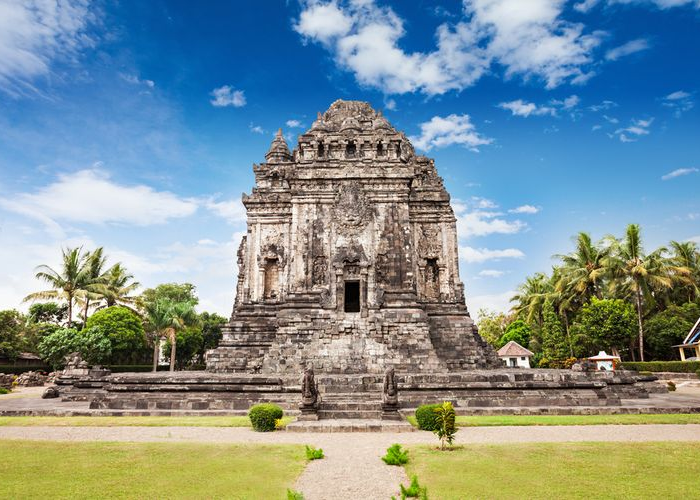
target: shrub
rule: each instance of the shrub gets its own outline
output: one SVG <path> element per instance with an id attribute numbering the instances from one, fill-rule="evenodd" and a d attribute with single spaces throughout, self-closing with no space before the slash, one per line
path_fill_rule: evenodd
<path id="1" fill-rule="evenodd" d="M 254 430 L 260 432 L 270 432 L 275 430 L 276 420 L 283 418 L 283 410 L 278 405 L 270 403 L 261 403 L 250 408 L 249 413 L 249 417 Z"/>
<path id="2" fill-rule="evenodd" d="M 304 500 L 304 497 L 302 493 L 288 489 L 287 490 L 287 500 Z"/>
<path id="3" fill-rule="evenodd" d="M 437 428 L 433 431 L 437 435 L 441 442 L 441 449 L 444 450 L 446 442 L 451 446 L 454 440 L 457 429 L 455 423 L 456 415 L 451 402 L 442 402 L 444 403 L 434 410 L 437 416 Z"/>
<path id="4" fill-rule="evenodd" d="M 667 381 L 667 387 L 670 392 L 676 391 L 676 386 L 674 382 L 672 381 Z"/>
<path id="5" fill-rule="evenodd" d="M 438 404 L 429 404 L 420 406 L 416 409 L 415 414 L 416 419 L 419 429 L 424 430 L 430 431 L 434 431 L 437 426 L 437 417 L 435 411 L 436 407 L 437 408 L 441 406 Z"/>
<path id="6" fill-rule="evenodd" d="M 0 387 L 0 394 L 9 394 L 11 392 L 10 390 L 3 387 Z"/>
<path id="7" fill-rule="evenodd" d="M 306 456 L 308 460 L 313 460 L 322 459 L 324 458 L 324 454 L 322 449 L 316 449 L 315 447 L 311 447 L 307 445 L 306 446 Z"/>
<path id="8" fill-rule="evenodd" d="M 392 444 L 387 450 L 387 454 L 381 459 L 388 465 L 402 465 L 408 463 L 408 454 L 407 450 L 402 450 L 400 444 Z"/>
<path id="9" fill-rule="evenodd" d="M 22 366 L 8 365 L 0 365 L 0 373 L 13 374 L 17 375 L 21 374 L 25 372 L 33 371 L 46 372 L 50 371 L 50 366 L 43 364 L 38 364 L 36 365 L 26 365 Z"/>
<path id="10" fill-rule="evenodd" d="M 110 340 L 113 360 L 120 360 L 127 359 L 135 352 L 143 348 L 146 344 L 146 339 L 141 318 L 129 309 L 121 306 L 113 306 L 98 311 L 88 318 L 85 328 L 101 327 Z"/>
<path id="11" fill-rule="evenodd" d="M 622 365 L 625 369 L 631 370 L 657 372 L 693 373 L 700 370 L 700 361 L 653 361 L 651 362 L 623 362 Z"/>
<path id="12" fill-rule="evenodd" d="M 427 488 L 419 485 L 416 474 L 411 477 L 411 485 L 407 488 L 402 484 L 400 485 L 401 497 L 402 500 L 406 498 L 414 498 L 427 499 Z"/>

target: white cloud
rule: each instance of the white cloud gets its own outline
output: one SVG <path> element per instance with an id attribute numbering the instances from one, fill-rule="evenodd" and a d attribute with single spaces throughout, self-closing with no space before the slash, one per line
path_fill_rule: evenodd
<path id="1" fill-rule="evenodd" d="M 249 128 L 251 132 L 259 134 L 263 134 L 266 132 L 265 131 L 262 127 L 258 125 L 254 125 L 251 123 L 250 122 Z"/>
<path id="2" fill-rule="evenodd" d="M 607 51 L 605 55 L 605 59 L 611 61 L 615 61 L 623 57 L 642 51 L 647 50 L 651 47 L 649 43 L 646 39 L 635 39 Z"/>
<path id="3" fill-rule="evenodd" d="M 303 127 L 303 123 L 298 120 L 294 119 L 291 119 L 286 121 L 286 125 L 291 128 L 298 128 Z"/>
<path id="4" fill-rule="evenodd" d="M 88 0 L 62 1 L 23 0 L 25 1 L 0 1 L 0 89 L 13 97 L 39 92 L 34 85 L 35 78 L 50 75 L 53 64 L 59 61 L 69 61 L 76 58 L 82 49 L 94 45 L 94 41 L 86 32 L 91 17 Z"/>
<path id="5" fill-rule="evenodd" d="M 632 120 L 632 124 L 625 128 L 617 129 L 611 136 L 617 136 L 621 142 L 633 142 L 637 141 L 639 137 L 647 135 L 651 132 L 649 129 L 654 120 L 653 118 L 645 120 Z"/>
<path id="6" fill-rule="evenodd" d="M 131 84 L 138 85 L 144 85 L 150 88 L 156 87 L 154 81 L 146 79 L 141 79 L 136 75 L 130 74 L 120 73 L 120 77 L 127 82 Z"/>
<path id="7" fill-rule="evenodd" d="M 519 99 L 512 101 L 499 103 L 497 107 L 511 112 L 513 116 L 527 117 L 530 116 L 556 116 L 559 110 L 570 111 L 577 107 L 580 102 L 580 98 L 576 95 L 572 95 L 562 100 L 551 100 L 548 105 L 540 105 Z"/>
<path id="8" fill-rule="evenodd" d="M 380 7 L 372 0 L 337 1 L 305 0 L 302 4 L 302 11 L 293 28 L 306 40 L 320 43 L 332 54 L 337 65 L 353 73 L 360 84 L 378 88 L 387 94 L 419 91 L 429 95 L 441 94 L 451 90 L 461 90 L 472 85 L 491 69 L 493 62 L 504 67 L 506 77 L 521 76 L 527 79 L 535 78 L 544 80 L 549 89 L 566 82 L 582 83 L 592 76 L 593 50 L 602 40 L 601 32 L 584 33 L 584 25 L 562 20 L 565 0 L 464 0 L 463 19 L 456 23 L 444 23 L 437 27 L 435 49 L 427 52 L 405 52 L 398 43 L 406 34 L 403 20 L 389 7 Z"/>
<path id="9" fill-rule="evenodd" d="M 482 136 L 477 132 L 475 127 L 471 122 L 469 115 L 460 115 L 452 114 L 446 117 L 434 116 L 431 120 L 420 125 L 421 135 L 409 138 L 416 147 L 425 151 L 429 151 L 434 147 L 438 148 L 456 144 L 464 146 L 473 151 L 478 152 L 479 146 L 487 145 L 492 143 L 493 139 Z"/>
<path id="10" fill-rule="evenodd" d="M 149 186 L 141 185 L 129 186 L 115 183 L 103 172 L 88 169 L 69 174 L 59 175 L 56 181 L 32 193 L 22 193 L 0 201 L 0 207 L 10 211 L 24 215 L 42 222 L 53 234 L 62 234 L 60 221 L 89 223 L 94 224 L 115 223 L 142 226 L 163 223 L 170 219 L 185 217 L 193 214 L 198 208 L 195 200 L 181 198 L 169 192 L 155 190 Z"/>
<path id="11" fill-rule="evenodd" d="M 618 104 L 613 101 L 609 100 L 605 100 L 600 103 L 600 104 L 589 106 L 588 110 L 589 109 L 594 112 L 598 112 L 600 111 L 609 109 L 618 106 Z"/>
<path id="12" fill-rule="evenodd" d="M 676 117 L 680 117 L 682 113 L 693 108 L 695 104 L 690 93 L 680 90 L 679 90 L 665 96 L 662 100 L 662 104 L 667 107 L 673 109 Z"/>
<path id="13" fill-rule="evenodd" d="M 665 9 L 690 5 L 700 9 L 700 2 L 697 0 L 607 0 L 607 4 L 634 4 L 642 6 L 650 5 L 651 6 L 655 6 L 660 9 Z M 600 0 L 581 0 L 580 2 L 574 5 L 574 9 L 580 12 L 586 13 L 598 4 L 600 3 Z"/>
<path id="14" fill-rule="evenodd" d="M 206 208 L 210 210 L 217 215 L 225 219 L 231 223 L 245 223 L 246 219 L 246 210 L 241 200 L 239 199 L 227 200 L 229 201 L 216 202 L 212 200 L 208 200 L 205 204 Z"/>
<path id="15" fill-rule="evenodd" d="M 393 99 L 386 99 L 384 102 L 384 106 L 386 110 L 393 111 L 397 109 L 397 105 L 395 100 Z"/>
<path id="16" fill-rule="evenodd" d="M 452 203 L 453 208 L 457 221 L 457 231 L 460 238 L 467 238 L 481 236 L 485 236 L 491 234 L 515 234 L 527 228 L 527 224 L 519 220 L 507 220 L 502 217 L 504 214 L 494 210 L 499 207 L 489 199 L 474 197 L 465 203 L 457 200 Z"/>
<path id="17" fill-rule="evenodd" d="M 486 277 L 490 277 L 497 278 L 503 276 L 505 273 L 505 271 L 489 269 L 484 269 L 486 270 L 481 270 L 478 274 L 478 276 Z"/>
<path id="18" fill-rule="evenodd" d="M 245 106 L 247 102 L 243 90 L 235 90 L 231 85 L 225 85 L 215 89 L 209 94 L 214 98 L 209 102 L 216 107 L 225 107 L 230 106 L 237 107 L 241 107 Z"/>
<path id="19" fill-rule="evenodd" d="M 541 211 L 541 207 L 526 204 L 513 209 L 509 210 L 509 213 L 520 214 L 535 214 Z"/>
<path id="20" fill-rule="evenodd" d="M 525 254 L 520 249 L 511 248 L 496 250 L 485 248 L 474 248 L 470 246 L 459 246 L 459 256 L 462 261 L 469 263 L 482 263 L 488 261 L 495 260 L 497 261 L 506 258 L 524 258 Z"/>
<path id="21" fill-rule="evenodd" d="M 682 176 L 693 174 L 698 172 L 700 170 L 697 168 L 680 168 L 666 174 L 661 177 L 662 180 L 668 180 L 676 178 Z"/>
<path id="22" fill-rule="evenodd" d="M 599 0 L 583 0 L 578 3 L 574 5 L 574 9 L 580 12 L 586 13 L 594 7 L 599 3 Z"/>
<path id="23" fill-rule="evenodd" d="M 517 292 L 510 290 L 505 292 L 495 294 L 471 295 L 467 294 L 466 301 L 468 305 L 471 316 L 478 321 L 479 317 L 478 314 L 479 310 L 502 312 L 506 313 L 511 309 L 510 300 Z"/>
<path id="24" fill-rule="evenodd" d="M 700 235 L 696 236 L 695 236 L 688 239 L 687 241 L 691 241 L 697 243 L 699 246 L 700 244 Z"/>

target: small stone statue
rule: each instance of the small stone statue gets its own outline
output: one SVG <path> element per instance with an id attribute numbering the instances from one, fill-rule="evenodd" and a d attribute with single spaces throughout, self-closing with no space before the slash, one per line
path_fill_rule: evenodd
<path id="1" fill-rule="evenodd" d="M 389 405 L 394 405 L 398 404 L 398 390 L 397 385 L 395 379 L 395 371 L 393 367 L 391 367 L 386 370 L 384 378 L 383 389 L 383 400 L 384 404 Z"/>
<path id="2" fill-rule="evenodd" d="M 66 370 L 77 369 L 83 361 L 81 356 L 79 352 L 73 352 L 68 354 L 64 357 L 65 367 Z"/>
<path id="3" fill-rule="evenodd" d="M 318 392 L 314 377 L 313 368 L 309 367 L 304 372 L 302 383 L 302 401 L 304 406 L 313 406 L 316 404 L 318 396 Z"/>

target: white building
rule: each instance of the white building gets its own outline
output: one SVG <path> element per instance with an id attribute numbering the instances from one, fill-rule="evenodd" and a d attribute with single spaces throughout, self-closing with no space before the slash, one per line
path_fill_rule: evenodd
<path id="1" fill-rule="evenodd" d="M 504 361 L 506 367 L 530 368 L 530 358 L 534 354 L 514 341 L 510 341 L 497 351 L 498 357 Z"/>
<path id="2" fill-rule="evenodd" d="M 613 371 L 615 364 L 620 361 L 620 357 L 618 356 L 608 354 L 604 351 L 600 351 L 596 356 L 590 357 L 587 359 L 596 363 L 596 367 L 597 371 Z"/>

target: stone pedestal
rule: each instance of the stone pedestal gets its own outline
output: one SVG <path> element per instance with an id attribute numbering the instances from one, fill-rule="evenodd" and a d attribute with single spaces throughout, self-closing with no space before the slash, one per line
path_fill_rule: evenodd
<path id="1" fill-rule="evenodd" d="M 302 421 L 316 421 L 319 419 L 318 412 L 316 405 L 309 406 L 301 405 L 299 409 L 301 413 L 297 418 L 297 420 Z"/>
<path id="2" fill-rule="evenodd" d="M 382 406 L 381 420 L 386 420 L 399 421 L 403 419 L 399 412 L 399 407 L 398 403 L 393 404 L 391 403 L 384 403 Z"/>

